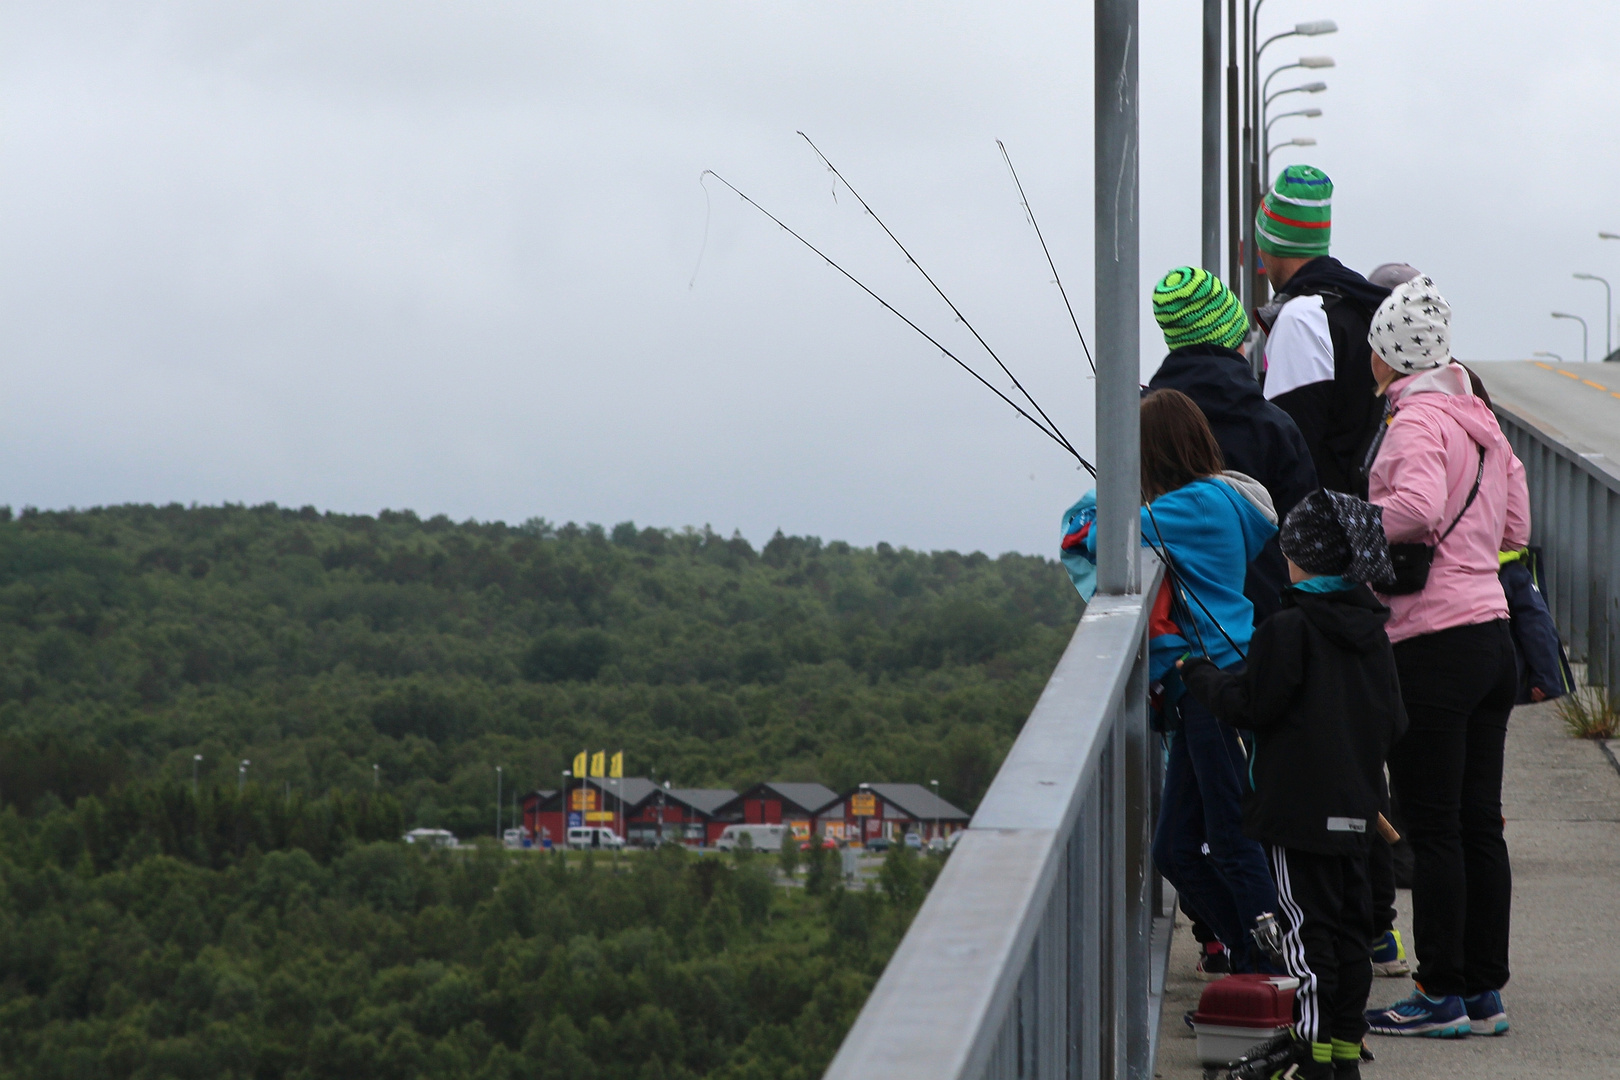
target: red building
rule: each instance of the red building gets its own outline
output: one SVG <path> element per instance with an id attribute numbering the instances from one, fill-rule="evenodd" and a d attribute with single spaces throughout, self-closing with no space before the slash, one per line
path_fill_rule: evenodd
<path id="1" fill-rule="evenodd" d="M 675 789 L 658 785 L 645 777 L 593 778 L 570 784 L 566 820 L 561 792 L 536 790 L 521 800 L 524 824 L 537 843 L 547 835 L 558 845 L 565 840 L 567 827 L 592 826 L 609 828 L 632 844 L 655 845 L 663 839 L 678 840 L 693 846 L 704 846 L 717 838 L 725 823 L 715 821 L 714 809 L 736 798 L 736 793 L 729 789 Z"/>
<path id="2" fill-rule="evenodd" d="M 846 792 L 831 805 L 818 812 L 815 818 L 815 828 L 826 836 L 861 844 L 881 837 L 895 842 L 908 832 L 917 832 L 924 842 L 947 836 L 966 827 L 972 816 L 940 798 L 921 784 L 864 783 Z"/>
<path id="3" fill-rule="evenodd" d="M 716 810 L 716 818 L 727 824 L 739 823 L 754 824 L 788 824 L 799 840 L 807 840 L 813 830 L 813 823 L 817 813 L 838 801 L 837 793 L 818 783 L 762 782 L 751 787 Z"/>

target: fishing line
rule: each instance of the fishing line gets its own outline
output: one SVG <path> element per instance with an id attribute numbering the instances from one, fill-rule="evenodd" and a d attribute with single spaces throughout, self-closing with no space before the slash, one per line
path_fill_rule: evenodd
<path id="1" fill-rule="evenodd" d="M 1072 446 L 1054 423 L 964 315 L 864 199 L 804 132 L 798 131 L 800 135 L 834 175 L 844 185 L 895 244 L 980 344 L 1067 448 L 1078 457 Z"/>
<path id="2" fill-rule="evenodd" d="M 1194 591 L 1187 584 L 1185 578 L 1176 567 L 1165 544 L 1150 501 L 1143 500 L 1162 551 L 1155 549 L 1174 578 L 1209 619 L 1227 643 L 1246 662 L 1246 655 Z M 1200 645 L 1205 646 L 1202 637 L 1199 632 Z M 1194 629 L 1197 634 L 1198 629 L 1194 618 Z M 1209 656 L 1206 646 L 1204 655 Z M 1148 545 L 1153 546 L 1151 540 Z"/>
<path id="3" fill-rule="evenodd" d="M 1004 143 L 997 138 L 996 144 L 1001 153 L 1018 190 L 1022 206 L 1030 223 L 1034 229 L 1061 295 L 1094 377 L 1096 373 L 1095 364 L 1075 314 L 1042 233 L 1033 213 Z"/>
<path id="4" fill-rule="evenodd" d="M 920 335 L 1051 439 L 1073 456 L 1090 475 L 1096 476 L 1096 468 L 1082 456 L 1060 435 L 1046 427 L 927 332 L 801 235 L 713 170 L 705 170 L 702 176 L 712 176 L 802 244 Z"/>
<path id="5" fill-rule="evenodd" d="M 709 235 L 712 206 L 709 193 L 702 175 L 700 175 L 700 186 L 704 190 L 706 206 L 704 230 L 696 265 L 689 281 L 689 290 L 694 288 L 696 278 L 701 267 Z"/>

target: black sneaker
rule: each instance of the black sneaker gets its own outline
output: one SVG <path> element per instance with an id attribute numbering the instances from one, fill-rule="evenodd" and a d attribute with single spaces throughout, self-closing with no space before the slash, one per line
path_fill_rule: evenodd
<path id="1" fill-rule="evenodd" d="M 1204 946 L 1201 954 L 1195 966 L 1195 976 L 1204 981 L 1213 981 L 1232 973 L 1230 958 L 1226 949 L 1218 942 L 1212 942 Z"/>

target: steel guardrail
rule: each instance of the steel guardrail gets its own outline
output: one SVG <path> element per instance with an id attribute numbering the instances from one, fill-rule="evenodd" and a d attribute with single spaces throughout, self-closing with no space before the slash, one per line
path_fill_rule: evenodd
<path id="1" fill-rule="evenodd" d="M 1150 557 L 1145 560 L 1143 594 L 1095 597 L 988 792 L 829 1068 L 826 1080 L 966 1080 L 1151 1078 L 1169 930 L 1149 852 L 1163 757 L 1147 723 L 1147 634 L 1149 610 L 1163 569 Z"/>
<path id="2" fill-rule="evenodd" d="M 1532 544 L 1541 547 L 1546 599 L 1573 662 L 1585 664 L 1588 684 L 1616 689 L 1613 678 L 1620 660 L 1620 463 L 1589 450 L 1521 410 L 1497 403 L 1492 405 L 1503 431 L 1526 470 L 1530 496 Z"/>

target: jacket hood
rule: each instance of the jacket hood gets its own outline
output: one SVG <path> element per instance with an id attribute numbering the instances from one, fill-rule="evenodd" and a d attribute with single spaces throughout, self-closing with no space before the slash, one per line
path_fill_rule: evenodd
<path id="1" fill-rule="evenodd" d="M 1273 525 L 1277 525 L 1278 517 L 1272 498 L 1266 488 L 1257 480 L 1241 472 L 1234 470 L 1225 470 L 1220 475 L 1220 479 L 1242 496 Z"/>
<path id="2" fill-rule="evenodd" d="M 1392 290 L 1371 283 L 1360 274 L 1348 268 L 1332 257 L 1323 255 L 1311 260 L 1299 269 L 1282 288 L 1279 295 L 1294 297 L 1330 291 L 1338 294 L 1363 310 L 1369 319 Z"/>
<path id="3" fill-rule="evenodd" d="M 1500 427 L 1490 408 L 1473 394 L 1468 373 L 1462 366 L 1454 363 L 1395 380 L 1386 391 L 1386 395 L 1397 411 L 1415 405 L 1439 409 L 1458 423 L 1475 442 L 1486 447 L 1494 447 L 1500 437 Z"/>
<path id="4" fill-rule="evenodd" d="M 1326 637 L 1340 647 L 1361 654 L 1369 653 L 1380 647 L 1385 638 L 1385 624 L 1391 613 L 1365 585 L 1358 585 L 1353 589 L 1329 593 L 1307 593 L 1291 587 L 1284 592 L 1284 605 L 1299 608 L 1309 622 Z"/>

